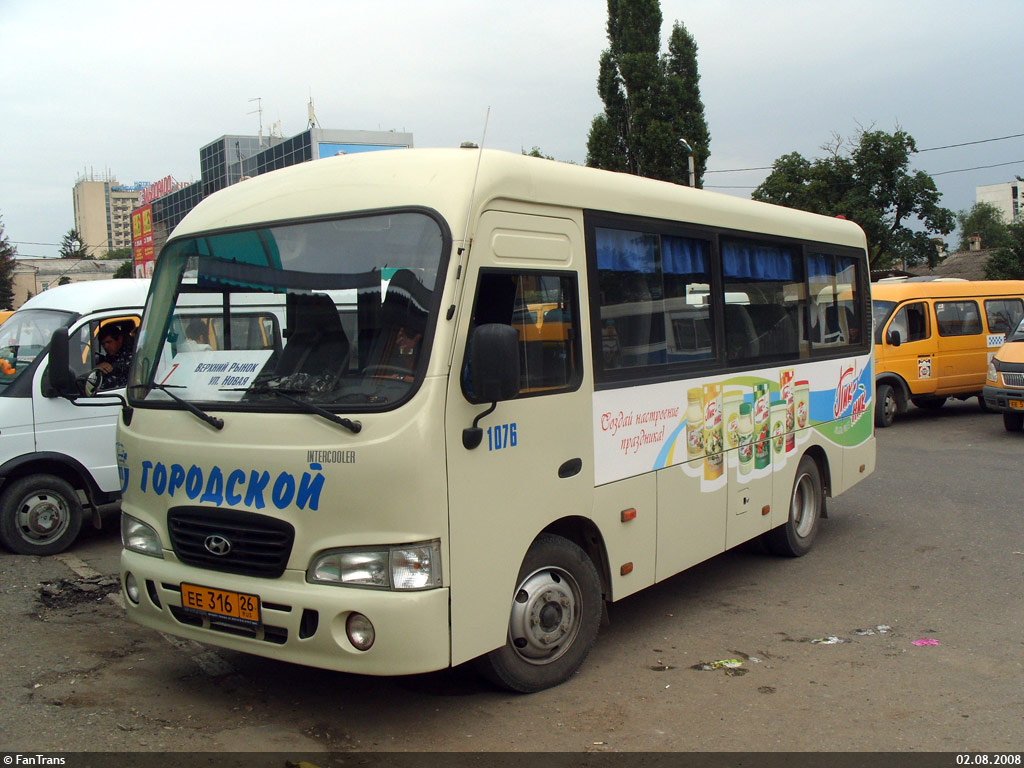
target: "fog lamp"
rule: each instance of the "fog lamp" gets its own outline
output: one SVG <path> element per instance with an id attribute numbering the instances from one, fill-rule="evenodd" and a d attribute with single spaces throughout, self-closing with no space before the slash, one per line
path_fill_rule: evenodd
<path id="1" fill-rule="evenodd" d="M 368 650 L 373 644 L 375 640 L 375 631 L 371 621 L 365 615 L 358 613 L 351 613 L 346 620 L 346 630 L 348 638 L 353 645 L 359 650 L 364 651 Z"/>

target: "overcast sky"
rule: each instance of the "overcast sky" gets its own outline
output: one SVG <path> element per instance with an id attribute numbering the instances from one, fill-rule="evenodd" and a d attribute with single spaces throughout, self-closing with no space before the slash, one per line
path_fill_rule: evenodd
<path id="1" fill-rule="evenodd" d="M 359 0 L 196 2 L 0 0 L 0 210 L 6 233 L 22 256 L 55 256 L 62 235 L 73 226 L 72 188 L 78 175 L 110 173 L 123 183 L 173 176 L 180 181 L 199 180 L 199 148 L 225 134 L 257 134 L 256 96 L 262 100 L 264 132 L 278 120 L 286 137 L 305 130 L 310 96 L 322 128 L 410 131 L 417 147 L 456 146 L 463 140 L 480 140 L 487 108 L 491 107 L 486 146 L 518 152 L 535 146 L 558 159 L 584 163 L 590 121 L 602 108 L 595 87 L 599 54 L 607 45 L 604 0 Z M 909 131 L 921 149 L 981 141 L 986 143 L 919 153 L 914 166 L 934 174 L 945 206 L 956 211 L 972 206 L 977 185 L 1007 182 L 1024 173 L 1024 137 L 991 141 L 1024 132 L 1024 4 L 1019 0 L 864 1 L 662 0 L 663 42 L 678 19 L 697 40 L 701 91 L 711 135 L 709 172 L 765 166 L 792 150 L 815 158 L 834 133 L 851 137 L 859 127 Z M 766 172 L 707 173 L 706 187 L 747 197 Z"/>

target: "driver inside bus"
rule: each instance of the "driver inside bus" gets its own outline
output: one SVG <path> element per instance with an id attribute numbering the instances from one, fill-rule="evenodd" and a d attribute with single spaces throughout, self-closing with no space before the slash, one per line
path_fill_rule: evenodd
<path id="1" fill-rule="evenodd" d="M 132 356 L 131 341 L 119 326 L 112 324 L 101 329 L 99 341 L 105 353 L 98 356 L 96 368 L 103 372 L 104 378 L 102 389 L 113 389 L 126 386 L 128 374 Z"/>

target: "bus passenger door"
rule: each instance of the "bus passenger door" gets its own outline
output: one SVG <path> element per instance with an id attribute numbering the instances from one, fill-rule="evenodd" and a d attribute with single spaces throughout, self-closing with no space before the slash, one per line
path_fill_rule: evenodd
<path id="1" fill-rule="evenodd" d="M 483 226 L 495 217 L 514 215 L 488 213 L 481 224 L 474 256 L 498 266 L 480 268 L 476 258 L 467 271 L 466 308 L 460 313 L 447 396 L 446 422 L 449 492 L 449 538 L 448 567 L 450 575 L 452 664 L 460 663 L 505 644 L 518 571 L 533 539 L 553 521 L 572 516 L 589 517 L 593 492 L 592 439 L 590 432 L 590 400 L 582 361 L 581 292 L 577 272 L 544 264 L 526 268 L 500 258 L 499 250 L 518 238 L 527 255 L 532 235 L 549 256 L 558 254 L 560 241 L 564 266 L 572 266 L 571 234 L 523 232 L 519 220 L 515 227 Z M 520 390 L 515 399 L 500 401 L 489 414 L 490 403 L 475 402 L 471 361 L 474 330 L 487 323 L 514 327 L 519 339 Z M 573 221 L 515 215 L 514 219 L 537 220 L 552 228 L 575 228 Z M 464 432 L 475 425 L 481 430 L 479 446 L 464 443 Z"/>

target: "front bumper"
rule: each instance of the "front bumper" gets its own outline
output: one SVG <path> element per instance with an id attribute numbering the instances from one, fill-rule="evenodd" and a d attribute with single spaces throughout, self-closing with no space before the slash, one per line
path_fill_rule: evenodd
<path id="1" fill-rule="evenodd" d="M 983 397 L 986 405 L 990 410 L 1008 413 L 1024 413 L 1024 390 L 986 385 L 983 389 Z M 1022 404 L 1015 408 L 1010 405 L 1011 401 Z"/>
<path id="2" fill-rule="evenodd" d="M 315 667 L 353 673 L 377 675 L 413 674 L 438 670 L 450 666 L 449 595 L 447 587 L 408 593 L 310 584 L 305 581 L 305 572 L 290 570 L 273 580 L 217 572 L 184 565 L 167 551 L 163 560 L 124 550 L 121 556 L 121 584 L 129 618 L 137 623 L 167 633 L 242 652 Z M 181 582 L 260 596 L 262 622 L 259 626 L 243 627 L 201 618 L 181 608 L 181 586 Z M 346 620 L 353 611 L 365 615 L 373 623 L 377 638 L 368 651 L 357 650 L 346 637 Z M 134 604 L 123 587 L 130 572 L 139 586 L 139 602 Z"/>

